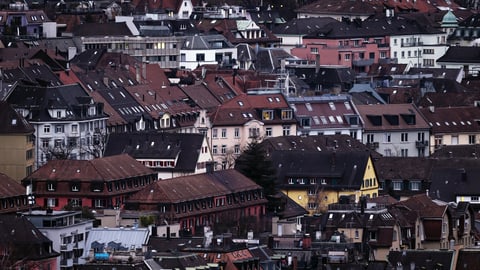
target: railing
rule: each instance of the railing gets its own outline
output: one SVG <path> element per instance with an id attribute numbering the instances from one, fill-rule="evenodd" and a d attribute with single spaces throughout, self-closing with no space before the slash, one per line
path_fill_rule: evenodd
<path id="1" fill-rule="evenodd" d="M 424 148 L 428 146 L 428 140 L 423 140 L 425 141 L 416 141 L 416 147 L 419 148 Z"/>

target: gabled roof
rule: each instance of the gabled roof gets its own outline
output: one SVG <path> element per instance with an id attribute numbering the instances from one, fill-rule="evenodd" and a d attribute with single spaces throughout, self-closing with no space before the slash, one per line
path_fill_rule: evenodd
<path id="1" fill-rule="evenodd" d="M 282 68 L 281 65 L 282 60 L 289 59 L 294 57 L 285 50 L 286 49 L 280 48 L 261 48 L 257 50 L 255 65 L 255 70 L 259 72 L 274 73 L 278 72 Z"/>
<path id="2" fill-rule="evenodd" d="M 221 104 L 221 103 L 208 89 L 206 84 L 197 84 L 194 85 L 179 86 L 182 90 L 197 106 L 201 108 L 209 111 L 214 109 Z"/>
<path id="3" fill-rule="evenodd" d="M 432 168 L 434 164 L 434 160 L 426 158 L 418 157 L 382 157 L 374 161 L 375 166 L 377 174 L 379 180 L 426 180 L 430 179 L 430 175 Z"/>
<path id="4" fill-rule="evenodd" d="M 430 157 L 435 158 L 475 158 L 480 157 L 480 146 L 479 144 L 475 144 L 473 145 L 445 145 L 441 146 L 433 152 L 430 156 Z"/>
<path id="5" fill-rule="evenodd" d="M 428 124 L 418 110 L 413 104 L 374 104 L 370 105 L 357 105 L 357 109 L 363 120 L 365 131 L 377 130 L 398 130 L 421 129 L 428 129 L 429 125 Z"/>
<path id="6" fill-rule="evenodd" d="M 186 201 L 192 201 L 207 198 L 214 196 L 220 196 L 244 191 L 248 191 L 261 189 L 261 187 L 251 180 L 239 172 L 233 169 L 228 170 L 214 171 L 214 172 L 173 178 L 156 181 L 130 197 L 127 202 L 134 203 L 154 204 L 161 203 L 171 203 L 175 204 Z"/>
<path id="7" fill-rule="evenodd" d="M 46 87 L 22 85 L 17 86 L 8 98 L 8 102 L 14 105 L 15 108 L 26 108 L 27 110 L 31 110 L 31 116 L 28 121 L 68 121 L 91 118 L 93 116 L 87 116 L 85 110 L 80 109 L 86 106 L 91 106 L 92 99 L 81 86 L 77 84 L 65 85 L 53 87 Z M 66 118 L 58 119 L 51 117 L 47 109 L 53 109 L 52 108 L 67 109 L 67 114 Z M 101 104 L 96 103 L 97 113 L 96 117 L 100 118 L 107 117 L 103 112 Z"/>
<path id="8" fill-rule="evenodd" d="M 146 159 L 150 160 L 175 159 L 175 168 L 165 168 L 164 171 L 179 171 L 190 172 L 195 171 L 201 148 L 205 138 L 202 134 L 155 132 L 136 132 L 134 133 L 114 133 L 110 134 L 105 148 L 105 156 L 117 155 L 123 153 L 127 153 L 135 159 Z"/>
<path id="9" fill-rule="evenodd" d="M 373 63 L 370 67 L 367 76 L 379 77 L 383 77 L 404 74 L 407 68 L 407 64 L 382 63 Z"/>
<path id="10" fill-rule="evenodd" d="M 436 62 L 440 64 L 442 63 L 459 64 L 459 65 L 463 64 L 467 64 L 480 63 L 480 47 L 458 46 L 449 46 L 447 50 L 444 55 L 438 58 Z"/>
<path id="11" fill-rule="evenodd" d="M 3 83 L 7 82 L 11 84 L 18 82 L 22 82 L 27 83 L 31 85 L 56 86 L 62 85 L 62 83 L 57 76 L 47 65 L 43 64 L 42 65 L 20 66 L 14 69 L 3 70 L 2 73 Z"/>
<path id="12" fill-rule="evenodd" d="M 30 180 L 51 181 L 79 181 L 83 182 L 102 181 L 111 181 L 133 177 L 143 176 L 155 174 L 155 172 L 143 165 L 127 154 L 120 154 L 91 160 L 51 160 L 23 180 L 23 182 L 29 184 Z"/>
<path id="13" fill-rule="evenodd" d="M 419 109 L 431 127 L 431 131 L 433 134 L 442 133 L 442 134 L 449 133 L 480 133 L 480 107 L 447 107 L 437 108 L 431 107 L 429 108 L 421 108 Z"/>
<path id="14" fill-rule="evenodd" d="M 217 34 L 212 34 L 206 35 L 195 35 L 186 37 L 181 48 L 183 50 L 208 50 L 212 49 L 216 50 L 219 49 L 234 48 L 234 45 L 229 42 L 223 35 Z"/>
<path id="15" fill-rule="evenodd" d="M 445 92 L 447 93 L 439 92 L 434 93 L 430 92 L 425 94 L 422 99 L 418 102 L 418 106 L 424 107 L 428 107 L 433 106 L 436 108 L 443 107 L 448 107 L 473 106 L 475 105 L 475 101 L 480 100 L 480 92 L 476 91 L 471 91 L 467 92 Z M 445 88 L 450 90 L 452 88 Z"/>
<path id="16" fill-rule="evenodd" d="M 271 159 L 274 167 L 277 168 L 277 178 L 278 184 L 283 186 L 284 188 L 288 188 L 287 179 L 291 177 L 316 177 L 333 178 L 337 179 L 337 183 L 330 185 L 329 182 L 326 186 L 331 189 L 360 189 L 370 155 L 368 152 L 359 152 L 361 151 L 349 152 L 321 151 L 284 150 L 286 151 L 275 151 L 271 153 Z"/>
<path id="17" fill-rule="evenodd" d="M 220 125 L 240 125 L 253 120 L 263 121 L 266 125 L 271 124 L 275 124 L 295 122 L 293 118 L 289 120 L 282 120 L 280 110 L 284 109 L 291 110 L 286 100 L 282 94 L 278 93 L 272 93 L 270 94 L 242 94 L 231 99 L 219 106 L 216 111 L 212 114 L 211 119 L 212 123 L 217 126 Z M 262 109 L 274 111 L 273 119 L 267 120 L 262 120 Z"/>
<path id="18" fill-rule="evenodd" d="M 151 119 L 150 115 L 131 95 L 125 88 L 121 87 L 115 88 L 108 88 L 96 90 L 103 98 L 116 112 L 120 114 L 123 119 L 132 124 L 142 118 L 145 119 Z"/>
<path id="19" fill-rule="evenodd" d="M 406 249 L 408 250 L 398 251 L 390 250 L 387 257 L 390 265 L 402 265 L 406 268 L 410 269 L 411 262 L 415 264 L 415 268 L 422 269 L 436 269 L 439 265 L 450 268 L 453 264 L 454 260 L 454 250 L 418 250 Z"/>
<path id="20" fill-rule="evenodd" d="M 8 176 L 2 173 L 0 173 L 0 181 L 3 185 L 0 185 L 0 198 L 4 199 L 5 198 L 11 198 L 25 195 L 26 193 L 25 187 L 24 187 L 16 181 Z"/>
<path id="21" fill-rule="evenodd" d="M 415 195 L 407 199 L 394 204 L 395 207 L 405 207 L 411 211 L 415 211 L 419 214 L 420 218 L 428 218 L 426 219 L 435 218 L 439 218 L 443 217 L 446 212 L 448 206 L 444 205 L 440 205 L 436 203 L 429 197 L 425 194 L 418 194 L 420 195 Z"/>
<path id="22" fill-rule="evenodd" d="M 6 102 L 0 100 L 0 135 L 17 134 L 33 134 L 34 130 L 33 126 L 9 104 Z"/>
<path id="23" fill-rule="evenodd" d="M 316 1 L 310 4 L 301 7 L 296 9 L 296 13 L 303 13 L 323 15 L 334 15 L 357 16 L 370 16 L 375 14 L 383 9 L 372 6 L 369 2 L 359 1 L 339 0 L 329 0 L 325 1 Z"/>

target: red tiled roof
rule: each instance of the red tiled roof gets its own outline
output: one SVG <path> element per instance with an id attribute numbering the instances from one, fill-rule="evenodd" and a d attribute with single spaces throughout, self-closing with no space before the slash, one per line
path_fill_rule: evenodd
<path id="1" fill-rule="evenodd" d="M 423 114 L 429 123 L 431 127 L 433 133 L 447 133 L 470 132 L 480 132 L 480 126 L 478 122 L 477 122 L 480 118 L 480 107 L 446 107 L 444 108 L 425 108 L 419 109 Z"/>
<path id="2" fill-rule="evenodd" d="M 2 173 L 0 173 L 0 182 L 2 183 L 0 186 L 0 198 L 9 198 L 14 197 L 21 196 L 26 194 L 25 188 L 19 183 L 17 182 L 13 179 Z"/>

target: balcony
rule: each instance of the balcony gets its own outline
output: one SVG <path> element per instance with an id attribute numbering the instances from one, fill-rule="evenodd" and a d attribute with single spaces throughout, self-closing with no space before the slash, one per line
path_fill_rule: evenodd
<path id="1" fill-rule="evenodd" d="M 361 59 L 357 60 L 354 60 L 352 63 L 353 66 L 369 66 L 373 64 L 374 63 L 374 59 Z"/>
<path id="2" fill-rule="evenodd" d="M 415 41 L 413 42 L 405 42 L 401 43 L 401 47 L 414 47 L 423 46 L 424 44 L 423 42 L 419 42 Z"/>
<path id="3" fill-rule="evenodd" d="M 416 148 L 423 148 L 428 147 L 428 140 L 423 140 L 425 141 L 416 141 Z"/>

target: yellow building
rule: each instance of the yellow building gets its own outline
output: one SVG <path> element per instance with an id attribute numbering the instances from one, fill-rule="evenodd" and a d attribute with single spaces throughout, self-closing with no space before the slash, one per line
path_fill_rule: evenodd
<path id="1" fill-rule="evenodd" d="M 0 100 L 0 172 L 19 182 L 28 175 L 32 173 L 34 166 L 35 155 L 33 139 L 34 129 L 31 125 L 6 102 Z"/>
<path id="2" fill-rule="evenodd" d="M 277 170 L 277 183 L 281 188 L 282 192 L 297 203 L 305 208 L 311 215 L 321 213 L 326 211 L 329 204 L 341 202 L 358 202 L 361 196 L 373 198 L 378 196 L 378 184 L 376 172 L 369 152 L 357 151 L 342 152 L 322 151 L 292 151 L 275 151 L 272 155 L 272 161 Z"/>

